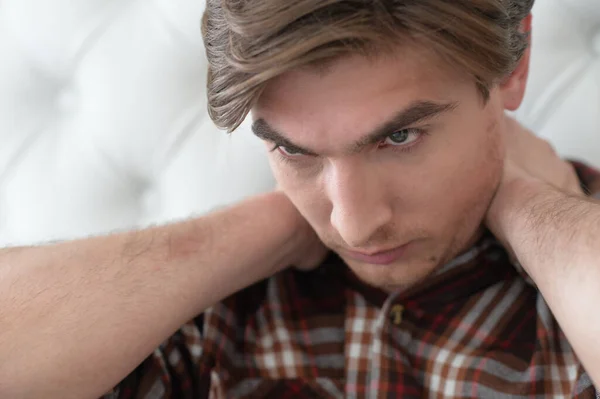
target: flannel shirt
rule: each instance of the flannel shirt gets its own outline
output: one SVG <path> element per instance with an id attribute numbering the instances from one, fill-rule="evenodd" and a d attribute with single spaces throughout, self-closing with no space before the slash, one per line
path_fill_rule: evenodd
<path id="1" fill-rule="evenodd" d="M 184 398 L 468 398 L 476 397 L 491 398 L 595 398 L 596 391 L 543 298 L 518 266 L 511 263 L 504 248 L 488 233 L 472 249 L 436 271 L 432 277 L 404 292 L 390 295 L 361 283 L 334 253 L 320 267 L 308 272 L 288 269 L 227 298 L 183 326 L 106 397 L 125 399 Z M 582 164 L 573 163 L 587 193 L 600 193 L 600 174 Z"/>

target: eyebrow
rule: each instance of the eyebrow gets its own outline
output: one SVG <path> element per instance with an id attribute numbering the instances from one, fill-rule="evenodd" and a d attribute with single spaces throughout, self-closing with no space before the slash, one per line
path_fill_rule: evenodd
<path id="1" fill-rule="evenodd" d="M 394 115 L 389 121 L 383 123 L 372 132 L 351 145 L 351 152 L 356 152 L 367 146 L 375 144 L 381 141 L 397 131 L 407 128 L 417 123 L 421 123 L 425 121 L 439 116 L 452 111 L 458 107 L 459 102 L 444 103 L 440 103 L 429 101 L 418 101 L 413 103 L 403 110 Z M 264 140 L 272 142 L 278 146 L 282 146 L 290 150 L 308 155 L 317 155 L 314 151 L 295 144 L 288 139 L 285 135 L 272 128 L 264 119 L 260 118 L 252 124 L 252 130 L 257 137 Z"/>
<path id="2" fill-rule="evenodd" d="M 281 146 L 286 148 L 295 152 L 302 153 L 308 155 L 317 155 L 316 153 L 310 150 L 297 145 L 293 143 L 281 133 L 274 129 L 263 119 L 259 118 L 253 122 L 252 126 L 252 130 L 255 135 L 259 138 L 263 140 L 273 142 L 277 146 Z"/>

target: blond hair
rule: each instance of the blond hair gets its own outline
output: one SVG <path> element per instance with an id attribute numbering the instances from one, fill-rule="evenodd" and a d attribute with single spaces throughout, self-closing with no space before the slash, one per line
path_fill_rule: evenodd
<path id="1" fill-rule="evenodd" d="M 208 62 L 208 77 L 207 90 L 209 115 L 216 125 L 231 132 L 237 128 L 256 103 L 267 83 L 272 79 L 294 68 L 327 62 L 342 56 L 352 54 L 373 55 L 409 40 L 430 49 L 450 65 L 460 68 L 471 76 L 486 100 L 490 87 L 513 71 L 527 47 L 527 34 L 520 29 L 521 23 L 531 10 L 534 0 L 207 0 L 202 27 Z"/>

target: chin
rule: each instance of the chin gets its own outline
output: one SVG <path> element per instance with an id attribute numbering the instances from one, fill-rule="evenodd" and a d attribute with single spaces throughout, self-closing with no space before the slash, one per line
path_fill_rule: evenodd
<path id="1" fill-rule="evenodd" d="M 400 261 L 387 265 L 378 265 L 368 264 L 349 259 L 343 259 L 353 272 L 360 280 L 369 285 L 383 290 L 389 292 L 403 291 L 417 284 L 425 279 L 435 271 L 439 266 L 439 262 L 434 260 L 424 261 Z"/>

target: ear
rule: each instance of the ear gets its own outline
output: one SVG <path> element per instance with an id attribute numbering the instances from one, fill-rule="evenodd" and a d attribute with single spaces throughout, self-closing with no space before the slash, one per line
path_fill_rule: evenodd
<path id="1" fill-rule="evenodd" d="M 529 35 L 528 42 L 529 40 L 528 47 L 516 68 L 513 72 L 500 86 L 504 108 L 511 111 L 518 109 L 521 104 L 524 97 L 526 87 L 529 73 L 530 58 L 531 50 L 531 38 L 532 16 L 530 13 L 522 22 L 521 29 Z"/>

